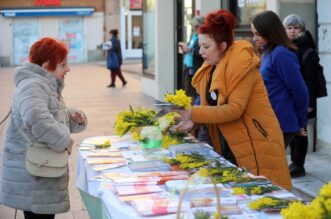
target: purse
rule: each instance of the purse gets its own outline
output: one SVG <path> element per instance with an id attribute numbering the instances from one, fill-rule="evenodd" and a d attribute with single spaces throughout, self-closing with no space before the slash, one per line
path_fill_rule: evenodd
<path id="1" fill-rule="evenodd" d="M 119 68 L 119 63 L 117 55 L 113 51 L 109 51 L 108 53 L 107 62 L 107 68 L 110 69 L 115 69 Z"/>
<path id="2" fill-rule="evenodd" d="M 62 152 L 58 152 L 51 149 L 47 144 L 39 143 L 33 143 L 23 131 L 20 131 L 23 135 L 28 141 L 26 152 L 25 161 L 25 167 L 28 173 L 34 176 L 54 178 L 63 176 L 68 170 L 68 154 L 66 150 Z"/>

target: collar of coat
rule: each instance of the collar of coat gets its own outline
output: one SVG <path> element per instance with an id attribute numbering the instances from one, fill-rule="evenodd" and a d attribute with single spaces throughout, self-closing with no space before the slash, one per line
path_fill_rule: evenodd
<path id="1" fill-rule="evenodd" d="M 38 76 L 46 81 L 50 86 L 54 88 L 60 96 L 64 87 L 64 82 L 61 81 L 56 79 L 54 75 L 50 73 L 45 69 L 38 65 L 33 63 L 24 63 L 23 65 L 16 68 L 14 72 L 14 79 L 16 86 L 22 81 L 27 80 L 29 80 L 35 76 L 39 75 Z"/>
<path id="2" fill-rule="evenodd" d="M 227 50 L 224 56 L 220 60 L 217 64 L 213 75 L 211 84 L 209 92 L 217 90 L 223 95 L 227 97 L 247 75 L 251 70 L 255 68 L 259 68 L 260 64 L 260 60 L 254 52 L 252 44 L 250 42 L 243 40 L 238 41 L 234 41 L 230 47 Z M 198 70 L 194 76 L 192 80 L 192 86 L 197 88 L 200 82 L 204 77 L 208 77 L 211 73 L 213 66 L 208 64 L 209 63 L 204 62 L 202 66 Z"/>

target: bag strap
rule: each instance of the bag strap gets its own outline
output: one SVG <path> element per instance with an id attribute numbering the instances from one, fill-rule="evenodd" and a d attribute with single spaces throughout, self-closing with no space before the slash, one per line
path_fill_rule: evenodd
<path id="1" fill-rule="evenodd" d="M 305 62 L 309 54 L 315 50 L 312 48 L 308 48 L 303 54 L 302 56 L 301 63 L 302 64 Z"/>
<path id="2" fill-rule="evenodd" d="M 24 131 L 24 130 L 20 128 L 18 129 L 19 131 L 27 141 L 28 142 L 28 146 L 33 146 L 33 143 Z"/>

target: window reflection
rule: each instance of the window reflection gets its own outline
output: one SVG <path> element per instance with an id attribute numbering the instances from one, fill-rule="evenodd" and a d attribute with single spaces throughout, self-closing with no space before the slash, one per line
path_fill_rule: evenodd
<path id="1" fill-rule="evenodd" d="M 238 25 L 250 25 L 251 22 L 254 16 L 259 13 L 266 10 L 266 0 L 238 0 L 236 15 L 237 15 L 237 19 Z"/>

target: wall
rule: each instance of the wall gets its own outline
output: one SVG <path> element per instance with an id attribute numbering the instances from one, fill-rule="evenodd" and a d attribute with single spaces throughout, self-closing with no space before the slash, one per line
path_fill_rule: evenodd
<path id="1" fill-rule="evenodd" d="M 319 25 L 318 30 L 319 52 L 321 60 L 321 63 L 324 67 L 324 72 L 327 82 L 327 86 L 329 95 L 330 96 L 318 99 L 318 119 L 317 123 L 318 127 L 318 145 L 321 151 L 325 151 L 326 153 L 331 154 L 331 116 L 330 112 L 331 106 L 331 71 L 330 73 L 331 66 L 331 13 L 330 15 L 331 1 L 329 0 L 318 0 L 317 3 L 318 25 Z"/>
<path id="2" fill-rule="evenodd" d="M 156 47 L 156 65 L 156 72 L 157 70 L 156 78 L 157 82 L 161 85 L 159 92 L 158 99 L 163 100 L 165 93 L 174 91 L 175 74 L 174 59 L 175 48 L 178 48 L 170 45 L 175 45 L 174 36 L 175 29 L 174 24 L 174 14 L 169 14 L 169 12 L 174 13 L 174 1 L 157 0 L 156 7 L 156 35 L 155 35 L 157 40 Z M 169 19 L 163 19 L 167 17 Z"/>
<path id="3" fill-rule="evenodd" d="M 9 66 L 12 61 L 13 53 L 12 49 L 13 45 L 12 41 L 13 37 L 12 29 L 13 21 L 12 19 L 2 19 L 0 15 L 1 38 L 0 43 L 0 66 Z"/>
<path id="4" fill-rule="evenodd" d="M 155 75 L 154 79 L 148 78 L 143 76 L 141 81 L 142 85 L 142 91 L 143 93 L 159 100 L 163 100 L 165 92 L 173 92 L 174 90 L 175 75 L 174 58 L 175 48 L 174 33 L 175 29 L 174 24 L 174 1 L 156 0 L 155 3 L 155 24 L 154 28 L 155 46 Z"/>
<path id="5" fill-rule="evenodd" d="M 219 0 L 196 0 L 196 10 L 197 8 L 200 12 L 201 13 L 199 14 L 204 16 L 210 12 L 213 11 L 217 10 L 221 8 L 221 1 Z"/>
<path id="6" fill-rule="evenodd" d="M 104 17 L 104 13 L 102 12 L 96 12 L 90 17 L 85 17 L 85 34 L 87 53 L 87 61 L 91 61 L 100 60 L 104 58 L 104 56 L 103 51 L 97 49 L 97 45 L 98 47 L 103 41 L 104 43 L 104 22 L 105 24 Z"/>

